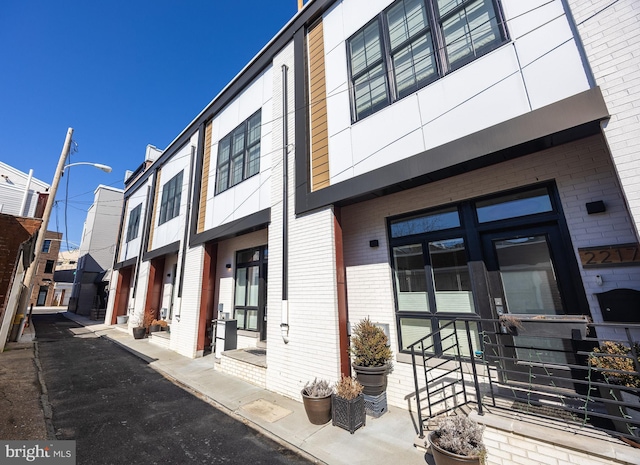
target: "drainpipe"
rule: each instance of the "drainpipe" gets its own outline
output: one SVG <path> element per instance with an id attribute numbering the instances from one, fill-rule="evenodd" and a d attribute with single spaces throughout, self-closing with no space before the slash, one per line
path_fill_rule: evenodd
<path id="1" fill-rule="evenodd" d="M 281 323 L 280 327 L 283 340 L 286 345 L 289 341 L 289 316 L 288 293 L 288 136 L 287 119 L 288 115 L 287 94 L 287 79 L 288 67 L 282 64 L 282 74 L 283 114 L 282 118 L 283 126 L 283 236 L 282 289 Z"/>
<path id="2" fill-rule="evenodd" d="M 19 216 L 30 216 L 27 214 L 29 213 L 24 211 L 25 209 L 28 197 L 29 190 L 32 179 L 33 171 L 33 169 L 30 169 L 28 176 L 28 178 L 26 182 L 24 194 L 22 199 L 21 206 L 19 212 Z"/>

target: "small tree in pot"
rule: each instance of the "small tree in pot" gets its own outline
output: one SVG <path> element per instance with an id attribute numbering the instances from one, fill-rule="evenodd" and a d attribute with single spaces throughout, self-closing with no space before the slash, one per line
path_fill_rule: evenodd
<path id="1" fill-rule="evenodd" d="M 359 428 L 365 425 L 366 421 L 365 406 L 363 391 L 363 387 L 357 380 L 349 376 L 342 376 L 335 386 L 335 392 L 332 396 L 332 424 L 347 430 L 352 434 Z"/>
<path id="2" fill-rule="evenodd" d="M 325 424 L 331 420 L 331 397 L 333 389 L 327 380 L 318 380 L 317 378 L 312 382 L 308 382 L 301 392 L 306 413 L 310 422 L 316 425 L 320 425 Z"/>
<path id="3" fill-rule="evenodd" d="M 474 421 L 465 416 L 451 416 L 440 421 L 438 429 L 429 435 L 429 439 L 433 456 L 437 465 L 474 464 L 481 465 L 485 463 L 486 455 L 486 449 L 483 442 L 483 432 L 484 428 Z"/>
<path id="4" fill-rule="evenodd" d="M 350 351 L 353 357 L 353 367 L 358 380 L 364 387 L 364 395 L 377 396 L 381 394 L 386 390 L 387 382 L 387 375 L 391 367 L 390 363 L 392 356 L 392 352 L 388 344 L 388 339 L 385 333 L 382 329 L 371 322 L 367 317 L 354 326 L 351 338 L 351 344 Z"/>

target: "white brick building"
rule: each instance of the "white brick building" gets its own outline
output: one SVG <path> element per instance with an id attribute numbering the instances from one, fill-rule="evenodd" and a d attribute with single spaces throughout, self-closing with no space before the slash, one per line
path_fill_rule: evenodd
<path id="1" fill-rule="evenodd" d="M 311 0 L 125 191 L 126 201 L 107 321 L 128 313 L 133 324 L 146 312 L 172 321 L 169 348 L 192 358 L 208 354 L 212 341 L 211 322 L 224 313 L 238 322 L 237 348 L 266 350 L 266 367 L 246 369 L 245 378 L 296 399 L 304 383 L 315 376 L 335 380 L 349 371 L 348 342 L 350 325 L 366 317 L 388 327 L 395 362 L 387 390 L 389 403 L 405 409 L 414 387 L 408 346 L 454 318 L 493 319 L 505 312 L 527 319 L 586 315 L 596 322 L 613 321 L 599 309 L 597 294 L 619 288 L 640 290 L 638 239 L 640 216 L 638 77 L 640 72 L 638 5 L 631 0 L 614 2 L 489 0 L 438 2 L 431 0 Z M 240 363 L 227 361 L 228 371 L 243 377 Z M 556 348 L 539 346 L 540 351 L 554 360 Z M 627 315 L 625 322 L 638 321 L 638 315 Z"/>

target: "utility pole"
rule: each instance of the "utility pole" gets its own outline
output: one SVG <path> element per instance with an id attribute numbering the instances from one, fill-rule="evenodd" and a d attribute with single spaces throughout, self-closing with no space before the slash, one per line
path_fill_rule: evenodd
<path id="1" fill-rule="evenodd" d="M 65 163 L 69 152 L 73 133 L 73 128 L 68 128 L 67 134 L 59 160 L 49 192 L 42 219 L 42 224 L 36 241 L 35 248 L 34 259 L 25 273 L 23 282 L 29 293 L 27 301 L 30 298 L 33 285 L 33 279 L 36 273 L 39 259 L 42 250 L 49 221 L 53 207 L 60 179 L 64 170 Z"/>
<path id="2" fill-rule="evenodd" d="M 24 301 L 23 315 L 26 311 L 31 296 L 34 277 L 37 271 L 38 263 L 44 243 L 46 232 L 53 207 L 60 179 L 64 170 L 65 164 L 70 148 L 73 132 L 73 128 L 68 128 L 66 137 L 52 183 L 50 187 L 49 192 L 42 219 L 42 224 L 38 233 L 34 253 L 34 259 L 26 271 L 23 278 L 23 290 L 27 290 L 27 295 Z M 9 328 L 14 320 L 22 299 L 18 299 L 18 303 L 13 310 L 9 309 L 10 316 L 6 314 L 0 330 L 0 352 L 3 351 Z"/>

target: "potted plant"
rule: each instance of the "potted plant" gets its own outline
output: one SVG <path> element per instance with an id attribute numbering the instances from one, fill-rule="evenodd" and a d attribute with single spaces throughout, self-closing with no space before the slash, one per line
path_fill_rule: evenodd
<path id="1" fill-rule="evenodd" d="M 439 422 L 438 429 L 429 434 L 429 441 L 436 465 L 475 464 L 480 465 L 485 463 L 486 457 L 486 448 L 483 443 L 483 432 L 484 428 L 474 421 L 465 416 L 453 416 L 445 418 Z"/>
<path id="2" fill-rule="evenodd" d="M 123 324 L 127 324 L 128 320 L 128 315 L 117 315 L 116 318 L 117 324 L 119 325 Z"/>
<path id="3" fill-rule="evenodd" d="M 347 430 L 352 434 L 359 428 L 365 425 L 366 419 L 363 386 L 355 379 L 349 376 L 342 375 L 341 380 L 336 383 L 334 392 L 331 397 L 331 406 L 332 424 Z"/>
<path id="4" fill-rule="evenodd" d="M 518 330 L 523 330 L 524 328 L 523 324 L 521 319 L 511 314 L 505 313 L 501 315 L 500 314 L 499 318 L 501 329 L 504 334 L 509 334 L 514 336 L 518 336 Z"/>
<path id="5" fill-rule="evenodd" d="M 364 394 L 370 396 L 378 396 L 386 390 L 388 373 L 391 367 L 390 363 L 392 356 L 392 352 L 388 344 L 388 339 L 385 333 L 382 329 L 371 322 L 368 317 L 358 323 L 353 329 L 350 351 L 353 358 L 353 367 L 358 380 L 364 387 Z"/>
<path id="6" fill-rule="evenodd" d="M 163 324 L 166 328 L 166 321 L 162 320 L 153 319 L 149 326 L 149 333 L 161 331 Z"/>
<path id="7" fill-rule="evenodd" d="M 331 395 L 334 391 L 328 381 L 324 380 L 318 380 L 317 378 L 312 382 L 308 382 L 304 387 L 301 392 L 306 413 L 310 422 L 316 425 L 321 425 L 325 424 L 331 420 Z"/>
<path id="8" fill-rule="evenodd" d="M 137 322 L 133 328 L 132 329 L 133 335 L 135 339 L 142 339 L 144 338 L 146 333 L 146 329 L 144 325 L 144 319 L 139 318 Z"/>
<path id="9" fill-rule="evenodd" d="M 609 386 L 599 386 L 600 397 L 605 400 L 637 404 L 637 408 L 606 402 L 605 406 L 609 415 L 632 420 L 632 422 L 619 421 L 613 420 L 614 428 L 619 432 L 640 436 L 640 375 L 637 371 L 633 353 L 630 346 L 618 342 L 604 341 L 599 347 L 594 349 L 589 359 L 589 367 L 595 367 Z M 637 358 L 640 353 L 640 344 L 636 342 L 633 347 Z"/>

